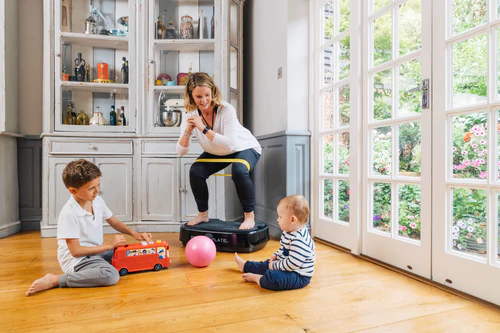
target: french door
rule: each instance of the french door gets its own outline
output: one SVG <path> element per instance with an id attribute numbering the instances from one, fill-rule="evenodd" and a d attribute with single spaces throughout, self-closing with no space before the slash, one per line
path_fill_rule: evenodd
<path id="1" fill-rule="evenodd" d="M 440 17 L 434 21 L 433 60 L 434 85 L 433 148 L 433 237 L 432 264 L 433 280 L 500 305 L 500 290 L 497 285 L 500 280 L 499 218 L 500 214 L 500 162 L 499 158 L 500 104 L 499 76 L 500 0 L 445 0 L 433 2 L 435 17 Z"/>
<path id="2" fill-rule="evenodd" d="M 361 58 L 360 54 L 361 40 L 360 18 L 361 8 L 359 0 L 319 0 L 311 2 L 312 21 L 311 38 L 315 45 L 311 52 L 311 58 L 315 58 L 313 72 L 320 74 L 313 78 L 314 98 L 312 109 L 318 111 L 313 114 L 315 127 L 313 131 L 313 154 L 319 158 L 314 166 L 318 181 L 314 181 L 313 190 L 317 199 L 318 209 L 313 210 L 313 234 L 317 237 L 349 249 L 354 253 L 359 253 L 358 235 L 360 215 L 360 174 L 361 166 L 359 158 L 361 141 L 359 135 L 361 128 L 360 112 L 356 111 L 361 109 Z"/>
<path id="3" fill-rule="evenodd" d="M 429 79 L 431 75 L 431 0 L 369 0 L 369 6 L 364 7 L 364 88 L 365 104 L 363 110 L 364 128 L 363 157 L 363 200 L 362 253 L 368 256 L 427 278 L 431 277 L 431 105 L 428 99 Z"/>

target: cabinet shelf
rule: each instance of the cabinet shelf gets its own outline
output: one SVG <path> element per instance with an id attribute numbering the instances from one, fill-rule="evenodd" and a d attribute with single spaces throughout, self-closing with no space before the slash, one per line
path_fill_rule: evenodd
<path id="1" fill-rule="evenodd" d="M 154 90 L 157 91 L 164 91 L 168 92 L 175 93 L 183 94 L 185 90 L 185 85 L 178 85 L 174 86 L 154 86 Z"/>
<path id="2" fill-rule="evenodd" d="M 80 45 L 82 46 L 104 48 L 114 49 L 121 50 L 128 50 L 128 37 L 123 37 L 100 35 L 93 35 L 89 34 L 65 32 L 61 34 L 62 44 Z"/>
<path id="3" fill-rule="evenodd" d="M 75 91 L 97 92 L 104 93 L 128 93 L 129 84 L 109 83 L 99 83 L 85 82 L 65 81 L 61 81 L 61 87 Z"/>
<path id="4" fill-rule="evenodd" d="M 214 39 L 175 39 L 171 40 L 154 40 L 154 47 L 156 50 L 163 51 L 171 50 L 174 51 L 213 51 L 215 47 Z"/>

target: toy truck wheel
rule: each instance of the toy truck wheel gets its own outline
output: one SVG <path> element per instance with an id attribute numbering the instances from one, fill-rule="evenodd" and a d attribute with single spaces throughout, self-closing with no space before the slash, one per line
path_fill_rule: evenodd
<path id="1" fill-rule="evenodd" d="M 161 270 L 162 269 L 162 265 L 161 264 L 157 264 L 154 266 L 154 270 L 157 271 Z"/>
<path id="2" fill-rule="evenodd" d="M 127 274 L 128 272 L 129 271 L 125 268 L 121 268 L 123 269 L 120 269 L 119 274 L 121 276 L 123 276 Z"/>

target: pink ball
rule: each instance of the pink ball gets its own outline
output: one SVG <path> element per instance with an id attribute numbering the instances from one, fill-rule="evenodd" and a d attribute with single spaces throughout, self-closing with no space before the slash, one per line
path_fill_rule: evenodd
<path id="1" fill-rule="evenodd" d="M 186 245 L 185 254 L 187 259 L 190 264 L 196 267 L 205 267 L 209 265 L 214 259 L 216 255 L 216 247 L 214 242 L 209 238 L 205 236 L 197 236 L 190 239 Z"/>

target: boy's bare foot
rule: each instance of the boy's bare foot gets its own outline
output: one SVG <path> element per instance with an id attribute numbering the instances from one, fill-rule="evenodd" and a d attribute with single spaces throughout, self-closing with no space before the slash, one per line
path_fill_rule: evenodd
<path id="1" fill-rule="evenodd" d="M 205 222 L 209 222 L 209 218 L 208 211 L 204 211 L 206 212 L 199 212 L 198 216 L 194 219 L 188 222 L 187 225 L 189 226 L 193 226 L 197 224 Z"/>
<path id="2" fill-rule="evenodd" d="M 263 275 L 257 274 L 249 273 L 246 273 L 242 274 L 243 279 L 248 282 L 252 282 L 257 283 L 260 287 L 260 280 L 262 276 Z"/>
<path id="3" fill-rule="evenodd" d="M 255 227 L 255 219 L 254 212 L 244 213 L 244 214 L 245 217 L 243 222 L 240 226 L 239 229 L 242 230 L 247 230 L 251 229 Z"/>
<path id="4" fill-rule="evenodd" d="M 26 293 L 26 296 L 29 296 L 39 292 L 53 288 L 59 285 L 59 276 L 57 275 L 52 274 L 48 274 L 43 277 L 34 281 Z"/>
<path id="5" fill-rule="evenodd" d="M 234 259 L 237 264 L 240 271 L 241 272 L 245 271 L 244 270 L 244 266 L 246 261 L 240 257 L 239 257 L 237 253 L 235 251 L 234 255 Z"/>

